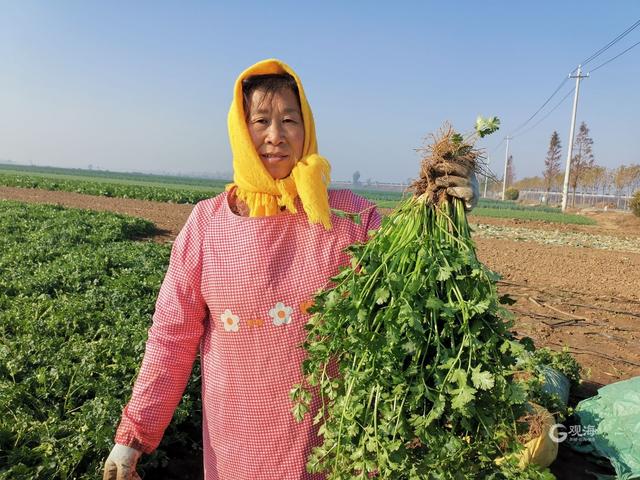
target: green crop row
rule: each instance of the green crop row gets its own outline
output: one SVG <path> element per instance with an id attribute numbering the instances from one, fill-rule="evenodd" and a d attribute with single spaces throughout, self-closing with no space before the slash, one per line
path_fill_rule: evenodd
<path id="1" fill-rule="evenodd" d="M 47 177 L 44 172 L 28 175 L 7 171 L 0 174 L 0 185 L 51 190 L 68 191 L 101 196 L 142 199 L 166 202 L 195 204 L 199 201 L 215 196 L 223 190 L 222 182 L 218 187 L 204 190 L 202 185 L 186 185 L 179 188 L 175 185 L 123 183 L 86 180 L 60 175 Z M 473 214 L 479 216 L 533 220 L 572 224 L 596 224 L 593 220 L 583 216 L 564 214 L 557 208 L 542 205 L 538 206 L 526 206 L 513 201 L 505 201 L 486 199 L 481 199 Z M 355 192 L 377 204 L 381 208 L 394 209 L 403 197 L 403 192 L 364 190 L 355 190 Z"/>
<path id="2" fill-rule="evenodd" d="M 516 210 L 493 208 L 486 208 L 481 206 L 474 209 L 470 215 L 472 220 L 475 217 L 485 217 L 530 220 L 533 221 L 539 221 L 568 224 L 593 225 L 597 223 L 594 219 L 585 216 L 558 212 L 550 212 L 531 210 Z"/>
<path id="3" fill-rule="evenodd" d="M 489 199 L 481 199 L 478 206 L 486 208 L 510 210 L 523 211 L 538 211 L 552 213 L 561 213 L 560 209 L 556 207 L 552 207 L 544 205 L 524 205 L 513 201 L 505 200 L 505 201 Z"/>
<path id="4" fill-rule="evenodd" d="M 224 180 L 183 176 L 151 174 L 132 172 L 116 172 L 104 170 L 100 170 L 29 165 L 0 164 L 0 172 L 27 175 L 35 175 L 53 177 L 63 177 L 69 179 L 80 179 L 96 181 L 104 181 L 116 183 L 131 183 L 181 187 L 190 186 L 208 189 L 223 189 L 228 180 Z"/>
<path id="5" fill-rule="evenodd" d="M 401 192 L 397 191 L 389 191 L 373 190 L 361 189 L 353 188 L 352 191 L 357 194 L 371 200 L 375 202 L 382 201 L 393 201 L 398 202 L 407 195 Z"/>
<path id="6" fill-rule="evenodd" d="M 486 208 L 516 211 L 535 211 L 551 213 L 561 213 L 559 208 L 542 205 L 531 206 L 518 203 L 514 201 L 505 201 L 481 198 L 479 201 L 478 208 Z M 395 208 L 405 195 L 401 192 L 365 190 L 354 190 L 354 192 L 368 199 L 383 208 Z"/>
<path id="7" fill-rule="evenodd" d="M 65 209 L 57 206 L 23 204 L 0 200 L 0 406 L 0 480 L 101 479 L 101 466 L 113 443 L 113 436 L 123 407 L 130 395 L 133 379 L 141 361 L 158 291 L 168 263 L 170 246 L 131 240 L 150 234 L 154 226 L 147 221 L 107 213 Z M 140 469 L 152 478 L 164 478 L 154 470 L 166 465 L 168 458 L 197 457 L 201 436 L 198 375 L 196 371 L 159 449 L 153 455 L 144 457 Z M 202 460 L 195 458 L 195 466 Z"/>
<path id="8" fill-rule="evenodd" d="M 140 199 L 164 202 L 193 204 L 216 195 L 221 192 L 223 188 L 217 189 L 203 190 L 199 188 L 183 188 L 179 189 L 154 185 L 114 183 L 99 181 L 83 180 L 60 177 L 56 178 L 38 175 L 28 175 L 5 173 L 0 173 L 0 185 L 25 188 L 36 188 L 48 190 L 73 192 L 99 196 Z"/>
<path id="9" fill-rule="evenodd" d="M 544 206 L 531 206 L 523 205 L 513 201 L 505 201 L 486 199 L 480 199 L 478 205 L 471 213 L 472 216 L 481 216 L 488 217 L 552 222 L 556 223 L 592 225 L 597 223 L 591 218 L 579 215 L 569 214 L 563 214 L 559 208 Z M 374 202 L 381 208 L 387 208 L 392 209 L 396 207 L 402 198 L 402 194 L 398 192 L 387 192 L 361 191 L 357 191 L 357 193 Z"/>

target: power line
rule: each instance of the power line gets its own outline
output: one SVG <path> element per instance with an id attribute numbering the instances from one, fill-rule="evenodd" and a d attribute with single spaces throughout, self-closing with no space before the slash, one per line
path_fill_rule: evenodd
<path id="1" fill-rule="evenodd" d="M 531 130 L 545 119 L 546 117 L 539 121 L 532 127 L 523 132 L 516 135 L 516 133 L 530 123 L 540 112 L 553 98 L 561 89 L 570 78 L 570 76 L 563 80 L 560 84 L 541 106 L 523 123 L 509 133 L 511 137 L 519 136 Z M 584 60 L 581 64 L 583 66 L 592 61 L 603 53 L 616 43 L 619 41 L 640 25 L 640 20 L 638 20 L 606 45 Z M 602 67 L 620 56 L 639 44 L 640 42 L 638 42 L 616 56 L 610 59 L 590 71 L 592 72 Z M 558 107 L 566 97 L 557 105 L 551 111 Z M 575 70 L 570 73 L 574 74 Z M 551 113 L 550 111 L 547 116 Z"/>
<path id="2" fill-rule="evenodd" d="M 542 118 L 532 126 L 523 132 L 522 132 L 513 138 L 517 138 L 520 136 L 524 135 L 535 128 L 552 114 L 575 90 L 574 86 L 570 91 L 568 91 L 562 99 Z"/>
<path id="3" fill-rule="evenodd" d="M 603 53 L 633 30 L 640 25 L 640 20 L 638 20 L 626 30 L 620 34 L 613 40 L 596 52 L 581 62 L 581 65 L 584 66 L 588 63 L 592 61 L 596 58 Z"/>
<path id="4" fill-rule="evenodd" d="M 541 119 L 534 125 L 523 132 L 517 133 L 530 123 L 533 120 L 560 90 L 569 79 L 567 76 L 540 107 L 526 120 L 509 134 L 513 138 L 518 137 L 533 130 L 537 126 L 544 120 L 570 95 L 573 90 L 563 97 L 558 104 L 554 107 Z M 583 66 L 597 58 L 639 26 L 640 26 L 640 19 L 603 47 L 582 61 Z M 590 72 L 594 72 L 638 45 L 640 45 L 639 41 L 614 57 L 599 65 Z M 573 74 L 575 70 L 571 72 Z"/>
<path id="5" fill-rule="evenodd" d="M 545 107 L 570 78 L 566 77 L 548 98 L 536 111 L 533 115 L 532 115 L 524 122 L 518 127 L 512 131 L 509 135 L 512 136 L 519 130 L 525 126 Z"/>
<path id="6" fill-rule="evenodd" d="M 490 166 L 490 162 L 489 160 L 492 154 L 503 144 L 507 137 L 504 137 L 501 141 L 490 150 L 487 154 L 487 163 L 483 163 L 481 173 L 485 176 L 485 182 L 487 178 L 491 178 L 492 180 L 496 179 L 496 174 L 491 170 Z"/>
<path id="7" fill-rule="evenodd" d="M 640 44 L 640 41 L 639 41 L 617 55 L 613 57 L 591 70 L 590 73 L 592 73 L 602 67 L 619 57 L 630 50 L 636 46 Z"/>
<path id="8" fill-rule="evenodd" d="M 494 147 L 491 150 L 488 154 L 489 155 L 490 155 L 496 151 L 502 144 L 506 139 L 506 137 L 505 137 Z"/>

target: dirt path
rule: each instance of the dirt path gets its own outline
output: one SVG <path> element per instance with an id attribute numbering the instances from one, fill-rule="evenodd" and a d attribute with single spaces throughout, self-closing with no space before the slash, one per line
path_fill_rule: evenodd
<path id="1" fill-rule="evenodd" d="M 599 224 L 592 226 L 559 225 L 542 222 L 474 217 L 470 220 L 483 226 L 477 229 L 476 239 L 480 260 L 504 277 L 498 287 L 501 294 L 508 294 L 516 301 L 510 308 L 516 316 L 515 329 L 518 335 L 531 337 L 539 347 L 548 346 L 556 350 L 566 346 L 591 376 L 577 395 L 583 398 L 594 395 L 598 386 L 640 375 L 640 219 L 617 212 L 588 212 Z M 0 187 L 0 198 L 30 202 L 58 204 L 69 207 L 111 211 L 149 219 L 157 225 L 158 233 L 153 240 L 163 242 L 174 240 L 194 206 L 137 200 L 99 197 L 72 193 Z M 588 468 L 593 469 L 593 465 L 583 466 L 581 457 L 562 447 L 560 458 L 553 466 L 558 478 L 584 479 L 593 478 L 583 473 Z"/>

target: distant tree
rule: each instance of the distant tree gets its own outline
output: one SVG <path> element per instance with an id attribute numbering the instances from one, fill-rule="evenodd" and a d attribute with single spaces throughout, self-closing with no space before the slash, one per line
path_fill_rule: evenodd
<path id="1" fill-rule="evenodd" d="M 617 194 L 621 192 L 625 188 L 626 184 L 626 171 L 627 167 L 625 165 L 621 165 L 614 171 L 613 176 L 613 183 Z"/>
<path id="2" fill-rule="evenodd" d="M 640 165 L 632 165 L 628 166 L 622 165 L 615 170 L 614 175 L 614 184 L 617 192 L 629 195 L 638 188 L 640 187 Z"/>
<path id="3" fill-rule="evenodd" d="M 497 198 L 501 194 L 502 188 L 502 181 L 497 178 L 492 177 L 487 179 L 484 181 L 488 181 L 487 189 L 487 193 L 489 197 Z"/>
<path id="4" fill-rule="evenodd" d="M 519 196 L 519 191 L 517 188 L 509 187 L 505 192 L 505 199 L 507 200 L 511 200 L 513 201 L 518 200 Z"/>
<path id="5" fill-rule="evenodd" d="M 600 184 L 601 189 L 600 193 L 603 195 L 607 193 L 610 193 L 613 187 L 614 181 L 615 171 L 612 169 L 606 169 L 601 186 Z"/>
<path id="6" fill-rule="evenodd" d="M 585 122 L 582 122 L 575 140 L 574 150 L 575 154 L 571 160 L 571 172 L 569 182 L 572 189 L 572 206 L 575 206 L 575 200 L 576 190 L 580 180 L 588 169 L 593 166 L 595 161 L 592 149 L 593 141 L 589 135 L 589 130 Z"/>
<path id="7" fill-rule="evenodd" d="M 635 216 L 640 217 L 640 190 L 638 190 L 634 195 L 629 204 L 629 206 L 632 212 Z"/>
<path id="8" fill-rule="evenodd" d="M 509 155 L 508 159 L 507 160 L 506 181 L 506 186 L 508 187 L 514 184 L 515 178 L 515 169 L 513 161 L 513 155 Z"/>
<path id="9" fill-rule="evenodd" d="M 538 190 L 543 189 L 545 184 L 543 178 L 536 176 L 532 177 L 526 177 L 515 182 L 512 186 L 520 190 Z"/>
<path id="10" fill-rule="evenodd" d="M 543 176 L 545 184 L 545 191 L 548 199 L 548 194 L 552 187 L 554 178 L 560 171 L 561 145 L 559 136 L 556 130 L 554 131 L 551 137 L 548 152 L 545 161 L 545 168 L 543 172 Z"/>
<path id="11" fill-rule="evenodd" d="M 632 170 L 631 179 L 630 192 L 640 189 L 640 165 L 637 164 L 629 166 Z"/>
<path id="12" fill-rule="evenodd" d="M 352 176 L 352 184 L 355 186 L 359 186 L 360 184 L 360 179 L 361 175 L 359 171 L 355 171 Z"/>
<path id="13" fill-rule="evenodd" d="M 585 170 L 584 174 L 581 179 L 579 184 L 580 188 L 583 192 L 589 192 L 593 195 L 597 194 L 603 185 L 607 183 L 607 170 L 604 166 L 593 165 Z M 591 197 L 591 201 L 595 201 L 594 197 Z"/>
<path id="14" fill-rule="evenodd" d="M 590 189 L 593 194 L 598 191 L 603 183 L 605 183 L 606 179 L 607 172 L 606 168 L 598 165 L 593 165 L 593 166 L 585 170 L 583 177 L 581 181 L 581 186 L 586 189 Z"/>
<path id="15" fill-rule="evenodd" d="M 552 183 L 552 188 L 556 189 L 557 190 L 561 190 L 564 180 L 564 173 L 561 171 L 556 174 L 553 178 Z"/>

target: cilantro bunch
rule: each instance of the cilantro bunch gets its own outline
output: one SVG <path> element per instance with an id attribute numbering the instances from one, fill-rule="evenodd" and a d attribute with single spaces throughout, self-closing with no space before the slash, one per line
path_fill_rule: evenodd
<path id="1" fill-rule="evenodd" d="M 291 390 L 295 416 L 300 419 L 316 409 L 312 398 L 319 395 L 321 403 L 313 421 L 319 424 L 324 443 L 312 451 L 307 469 L 328 474 L 328 479 L 377 478 L 392 479 L 555 478 L 534 466 L 521 471 L 512 459 L 496 464 L 496 460 L 518 450 L 519 418 L 525 414 L 527 395 L 525 386 L 513 380 L 517 359 L 524 349 L 509 333 L 510 325 L 496 291 L 497 276 L 477 260 L 463 204 L 434 188 L 427 174 L 439 158 L 432 155 L 423 160 L 422 189 L 385 219 L 380 229 L 367 244 L 350 246 L 351 266 L 342 270 L 333 280 L 335 286 L 317 295 L 304 346 L 309 355 L 302 365 L 304 381 Z M 467 140 L 461 141 L 450 128 L 443 139 L 449 144 L 448 162 L 452 151 L 462 152 L 463 160 L 478 156 Z M 438 152 L 445 153 L 444 144 L 438 144 Z"/>

